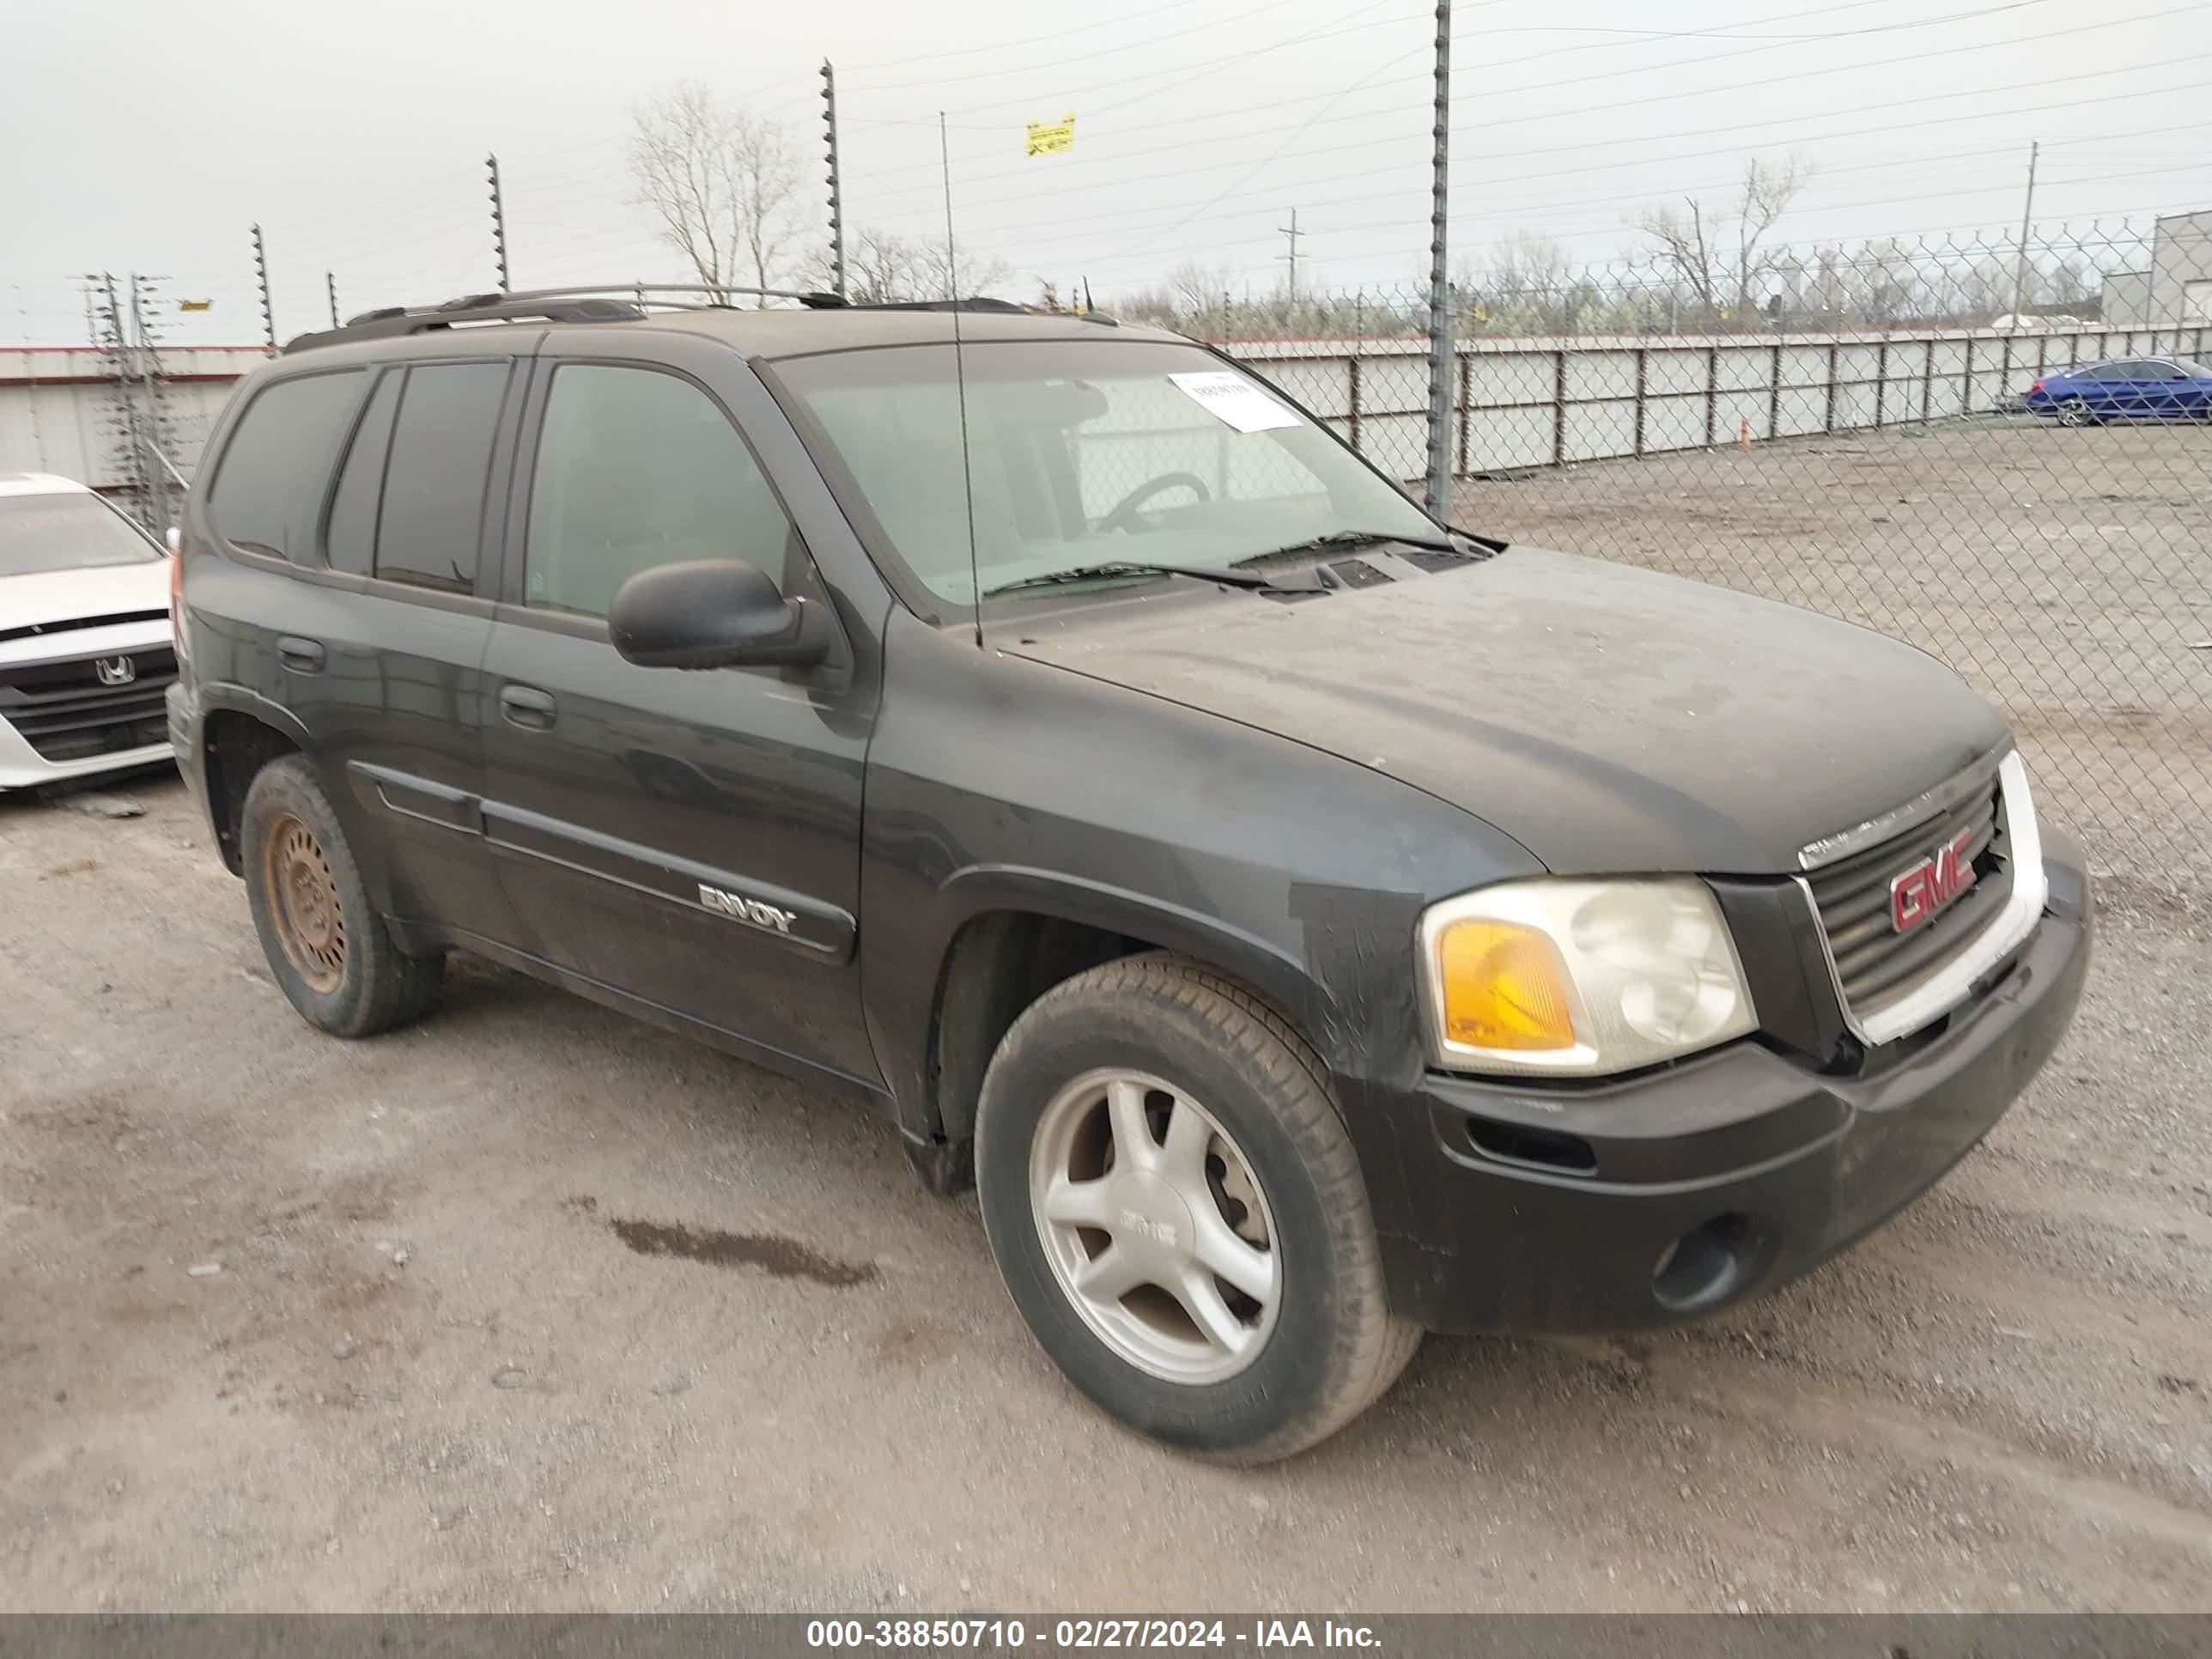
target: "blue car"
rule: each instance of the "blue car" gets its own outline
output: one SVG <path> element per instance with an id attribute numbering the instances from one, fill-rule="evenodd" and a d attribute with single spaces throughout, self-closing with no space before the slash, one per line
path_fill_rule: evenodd
<path id="1" fill-rule="evenodd" d="M 2036 382 L 2026 395 L 2029 412 L 2057 419 L 2063 425 L 2079 427 L 2118 421 L 2212 421 L 2212 368 L 2185 358 L 2160 357 L 2108 361 L 2057 371 Z"/>

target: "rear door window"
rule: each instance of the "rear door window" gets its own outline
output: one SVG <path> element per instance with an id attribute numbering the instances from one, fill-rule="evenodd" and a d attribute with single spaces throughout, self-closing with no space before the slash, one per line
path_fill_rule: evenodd
<path id="1" fill-rule="evenodd" d="M 366 380 L 365 370 L 349 370 L 288 379 L 265 386 L 255 394 L 226 447 L 209 494 L 209 508 L 223 538 L 243 550 L 303 562 L 312 560 L 331 465 Z"/>
<path id="2" fill-rule="evenodd" d="M 363 576 L 372 574 L 380 497 L 394 416 L 405 371 L 395 368 L 383 374 L 358 425 L 339 476 L 325 538 L 325 558 L 331 569 Z"/>
<path id="3" fill-rule="evenodd" d="M 511 365 L 500 362 L 416 364 L 408 368 L 384 465 L 384 486 L 374 540 L 374 574 L 378 579 L 452 593 L 474 592 L 491 455 L 507 393 Z"/>

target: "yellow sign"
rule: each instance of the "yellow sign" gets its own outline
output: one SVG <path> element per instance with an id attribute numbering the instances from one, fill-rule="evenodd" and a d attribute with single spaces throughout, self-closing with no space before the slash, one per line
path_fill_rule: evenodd
<path id="1" fill-rule="evenodd" d="M 179 300 L 178 307 L 180 312 L 204 312 L 210 310 L 213 303 L 211 300 Z"/>
<path id="2" fill-rule="evenodd" d="M 1060 123 L 1050 124 L 1030 121 L 1027 127 L 1026 155 L 1032 156 L 1066 152 L 1073 148 L 1076 115 L 1070 112 Z"/>

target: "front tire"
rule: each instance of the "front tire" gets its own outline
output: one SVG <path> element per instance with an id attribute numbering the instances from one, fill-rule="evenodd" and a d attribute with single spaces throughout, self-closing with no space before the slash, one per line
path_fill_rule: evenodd
<path id="1" fill-rule="evenodd" d="M 443 957 L 415 957 L 401 953 L 374 908 L 356 860 L 309 763 L 302 756 L 290 756 L 268 764 L 253 778 L 242 811 L 241 839 L 249 905 L 271 973 L 296 1010 L 312 1024 L 335 1036 L 350 1038 L 374 1035 L 418 1019 L 434 1000 L 442 979 Z"/>
<path id="2" fill-rule="evenodd" d="M 1422 1332 L 1389 1312 L 1366 1187 L 1318 1059 L 1283 1019 L 1241 988 L 1188 961 L 1158 953 L 1115 961 L 1062 982 L 1025 1011 L 1004 1039 L 981 1086 L 975 1142 L 977 1185 L 988 1238 L 1012 1298 L 1037 1340 L 1079 1389 L 1125 1425 L 1174 1446 L 1226 1462 L 1255 1464 L 1290 1455 L 1328 1437 L 1382 1395 L 1410 1360 Z"/>

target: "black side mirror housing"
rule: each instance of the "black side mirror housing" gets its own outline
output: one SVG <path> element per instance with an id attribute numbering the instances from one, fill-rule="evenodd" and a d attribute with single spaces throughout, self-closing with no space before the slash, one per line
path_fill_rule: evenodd
<path id="1" fill-rule="evenodd" d="M 751 564 L 734 560 L 708 560 L 670 564 L 641 572 L 624 581 L 615 595 L 607 617 L 612 642 L 622 658 L 642 666 L 699 670 L 750 665 L 813 665 L 828 656 L 832 637 L 831 622 L 820 605 L 801 599 L 786 599 L 771 579 Z"/>

